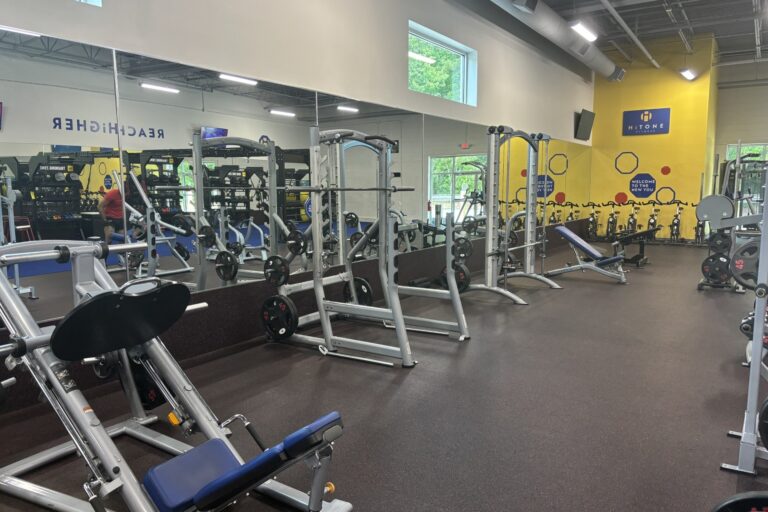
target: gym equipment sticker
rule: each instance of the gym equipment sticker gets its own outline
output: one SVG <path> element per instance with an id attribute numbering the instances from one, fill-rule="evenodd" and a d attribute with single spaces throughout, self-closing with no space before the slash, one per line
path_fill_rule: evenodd
<path id="1" fill-rule="evenodd" d="M 110 177 L 108 174 L 104 179 L 104 186 L 107 190 L 111 189 L 113 184 L 111 175 Z"/>
<path id="2" fill-rule="evenodd" d="M 669 134 L 671 112 L 670 108 L 624 111 L 622 127 L 624 136 L 663 134 Z"/>
<path id="3" fill-rule="evenodd" d="M 542 176 L 538 176 L 537 191 L 537 197 L 543 198 L 551 195 L 554 191 L 555 187 L 555 183 L 553 179 L 548 176 L 544 175 Z"/>
<path id="4" fill-rule="evenodd" d="M 656 179 L 651 175 L 647 173 L 639 173 L 630 180 L 629 187 L 630 191 L 635 197 L 642 198 L 649 198 L 656 190 Z"/>

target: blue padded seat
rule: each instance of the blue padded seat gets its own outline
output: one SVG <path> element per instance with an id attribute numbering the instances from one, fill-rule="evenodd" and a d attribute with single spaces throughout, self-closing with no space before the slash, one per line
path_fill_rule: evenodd
<path id="1" fill-rule="evenodd" d="M 241 465 L 223 440 L 215 439 L 206 442 L 149 470 L 145 476 L 143 482 L 145 490 L 161 512 L 182 512 L 190 508 L 193 504 L 193 496 L 208 483 L 231 471 L 238 469 Z"/>
<path id="2" fill-rule="evenodd" d="M 183 512 L 194 506 L 200 510 L 208 510 L 224 504 L 275 474 L 287 462 L 323 442 L 323 433 L 336 425 L 342 426 L 339 412 L 333 412 L 300 429 L 286 437 L 284 441 L 270 448 L 258 456 L 241 465 L 225 443 L 219 439 L 210 440 L 189 451 L 151 469 L 145 475 L 143 483 L 147 493 L 157 506 L 160 512 Z"/>
<path id="3" fill-rule="evenodd" d="M 289 435 L 279 444 L 263 453 L 255 459 L 248 462 L 241 467 L 209 483 L 194 496 L 194 503 L 201 510 L 206 510 L 220 506 L 247 489 L 264 481 L 274 473 L 287 461 L 302 455 L 309 450 L 323 442 L 323 433 L 329 429 L 337 425 L 341 426 L 341 417 L 339 413 L 334 411 Z"/>
<path id="4" fill-rule="evenodd" d="M 554 229 L 569 242 L 575 246 L 593 260 L 597 261 L 606 259 L 604 255 L 603 255 L 588 243 L 571 230 L 564 226 L 558 226 Z"/>

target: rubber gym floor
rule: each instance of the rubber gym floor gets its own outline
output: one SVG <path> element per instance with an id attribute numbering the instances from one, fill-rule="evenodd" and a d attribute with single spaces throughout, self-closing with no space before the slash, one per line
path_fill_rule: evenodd
<path id="1" fill-rule="evenodd" d="M 740 430 L 746 396 L 746 369 L 742 368 L 745 342 L 737 327 L 754 297 L 719 291 L 696 292 L 703 249 L 655 246 L 648 248 L 651 266 L 629 272 L 629 285 L 620 285 L 594 274 L 571 274 L 557 278 L 565 289 L 554 291 L 523 282 L 515 288 L 531 305 L 518 307 L 497 296 L 473 292 L 463 297 L 472 340 L 462 343 L 415 333 L 410 338 L 419 363 L 415 369 L 387 368 L 320 356 L 316 351 L 282 344 L 245 343 L 240 352 L 190 368 L 190 376 L 221 419 L 240 411 L 253 421 L 269 444 L 334 408 L 342 413 L 346 431 L 337 443 L 331 472 L 338 498 L 350 501 L 359 511 L 505 511 L 520 510 L 679 511 L 710 510 L 718 501 L 739 491 L 768 488 L 768 468 L 755 478 L 720 471 L 719 464 L 737 460 L 738 442 L 725 436 L 728 429 Z M 41 404 L 0 418 L 0 465 L 60 441 L 65 433 L 46 405 Z M 72 458 L 34 473 L 33 480 L 80 496 L 84 464 Z M 167 456 L 124 437 L 117 442 L 139 476 Z M 100 418 L 112 421 L 125 411 L 125 403 L 117 394 L 99 395 L 98 388 L 88 393 Z M 391 330 L 345 322 L 337 325 L 337 332 L 373 340 L 392 340 Z M 411 298 L 403 300 L 404 310 L 448 319 L 449 306 Z M 235 428 L 234 443 L 248 457 L 257 452 L 246 432 Z M 282 479 L 306 489 L 308 472 L 299 464 Z M 38 510 L 2 494 L 0 511 Z M 246 499 L 235 510 L 283 510 L 279 506 Z M 572 256 L 564 251 L 549 258 L 550 269 Z M 41 303 L 54 293 L 41 284 Z M 162 424 L 157 428 L 168 433 L 175 432 Z"/>

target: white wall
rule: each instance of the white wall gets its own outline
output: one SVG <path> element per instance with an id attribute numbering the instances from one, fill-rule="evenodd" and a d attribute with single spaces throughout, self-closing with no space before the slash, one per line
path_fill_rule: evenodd
<path id="1" fill-rule="evenodd" d="M 0 99 L 3 103 L 3 125 L 0 134 L 3 155 L 18 155 L 21 148 L 7 144 L 54 144 L 90 147 L 117 147 L 117 137 L 107 124 L 116 122 L 112 74 L 104 71 L 79 69 L 42 61 L 18 59 L 0 55 Z M 125 149 L 165 149 L 188 148 L 194 128 L 204 126 L 228 128 L 230 135 L 254 139 L 266 134 L 284 148 L 308 147 L 309 124 L 293 120 L 277 120 L 265 111 L 265 105 L 255 100 L 223 93 L 203 92 L 184 88 L 178 96 L 141 89 L 135 80 L 122 79 L 119 84 L 121 95 L 121 121 L 126 128 L 122 142 Z"/>
<path id="2" fill-rule="evenodd" d="M 561 139 L 572 140 L 573 112 L 593 108 L 593 85 L 542 57 L 533 48 L 490 23 L 445 0 L 395 0 L 387 2 L 364 0 L 309 1 L 305 0 L 230 0 L 222 3 L 203 0 L 109 0 L 102 9 L 66 0 L 36 0 L 32 2 L 0 0 L 3 24 L 28 29 L 64 39 L 75 40 L 177 62 L 325 92 L 413 111 L 488 125 L 501 123 L 530 131 L 542 131 Z M 478 50 L 479 77 L 478 106 L 474 108 L 409 91 L 407 87 L 407 35 L 409 18 Z"/>
<path id="3" fill-rule="evenodd" d="M 744 143 L 768 143 L 768 85 L 753 85 L 734 88 L 723 88 L 719 90 L 717 120 L 716 145 L 716 152 L 720 154 L 720 162 L 725 159 L 726 144 L 736 144 L 740 140 Z M 743 81 L 765 80 L 768 84 L 768 63 L 739 66 L 724 66 L 719 69 L 720 74 L 719 83 Z"/>

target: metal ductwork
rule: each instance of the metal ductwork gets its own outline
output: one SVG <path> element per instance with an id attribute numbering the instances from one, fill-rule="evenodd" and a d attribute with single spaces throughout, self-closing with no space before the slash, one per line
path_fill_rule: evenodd
<path id="1" fill-rule="evenodd" d="M 625 70 L 616 64 L 597 48 L 573 31 L 565 20 L 541 0 L 491 0 L 491 2 L 505 11 L 570 54 L 575 58 L 596 72 L 610 80 L 619 81 L 624 77 Z"/>

